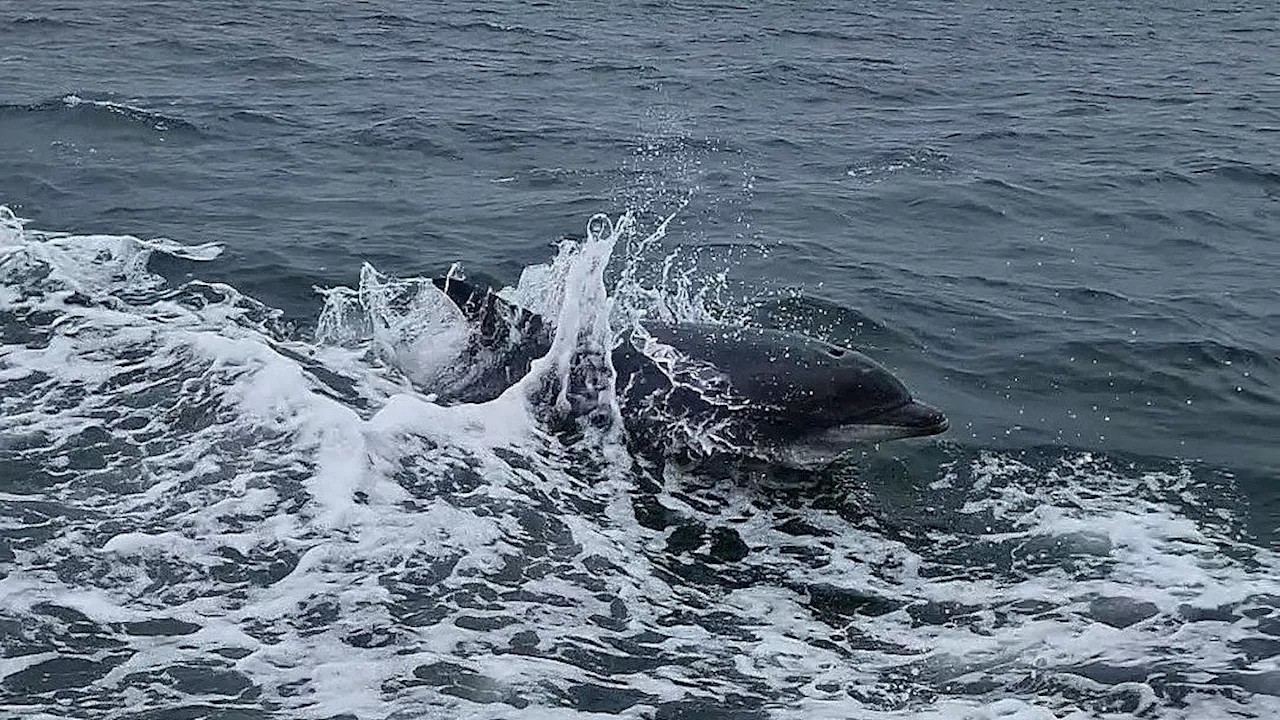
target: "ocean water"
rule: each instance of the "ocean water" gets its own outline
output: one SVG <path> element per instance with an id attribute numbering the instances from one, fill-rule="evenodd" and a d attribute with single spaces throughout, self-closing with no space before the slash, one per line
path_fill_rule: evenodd
<path id="1" fill-rule="evenodd" d="M 1274 4 L 1098 3 L 1069 8 L 1047 3 L 576 3 L 259 1 L 0 2 L 0 715 L 29 718 L 580 718 L 1268 718 L 1280 716 L 1280 27 Z M 647 466 L 613 433 L 567 438 L 548 431 L 526 398 L 638 312 L 782 326 L 862 348 L 951 418 L 945 436 L 865 447 L 805 482 Z M 455 266 L 557 322 L 553 352 L 494 402 L 451 405 L 436 390 L 468 382 L 467 327 L 425 280 Z"/>

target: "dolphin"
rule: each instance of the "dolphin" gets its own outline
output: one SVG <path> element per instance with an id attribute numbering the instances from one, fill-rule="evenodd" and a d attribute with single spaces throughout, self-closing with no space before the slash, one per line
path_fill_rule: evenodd
<path id="1" fill-rule="evenodd" d="M 938 434 L 948 430 L 948 420 L 940 410 L 914 399 L 904 384 L 882 365 L 856 350 L 782 330 L 701 323 L 674 323 L 644 320 L 614 347 L 610 358 L 616 375 L 616 393 L 629 439 L 672 454 L 702 456 L 720 453 L 745 456 L 796 469 L 820 469 L 860 443 Z M 492 291 L 451 276 L 432 280 L 475 327 L 475 343 L 503 368 L 472 391 L 493 396 L 528 372 L 532 362 L 550 349 L 553 331 L 540 315 L 507 302 Z"/>

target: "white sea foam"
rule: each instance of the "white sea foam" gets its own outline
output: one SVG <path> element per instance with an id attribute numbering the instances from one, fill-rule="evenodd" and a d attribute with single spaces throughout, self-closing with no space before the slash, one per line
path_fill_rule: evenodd
<path id="1" fill-rule="evenodd" d="M 620 312 L 604 268 L 628 237 L 645 236 L 626 218 L 594 230 L 506 293 L 554 318 L 557 341 L 528 377 L 490 403 L 445 405 L 424 394 L 452 356 L 427 338 L 463 327 L 431 287 L 366 271 L 360 291 L 329 291 L 323 344 L 279 333 L 272 312 L 228 287 L 195 282 L 172 288 L 145 269 L 151 253 L 212 260 L 214 251 L 130 238 L 35 233 L 0 212 L 0 320 L 7 329 L 0 341 L 0 543 L 0 617 L 4 688 L 32 714 L 65 715 L 66 703 L 125 715 L 199 704 L 255 711 L 271 707 L 291 717 L 590 717 L 739 709 L 779 718 L 903 718 L 1268 717 L 1280 712 L 1280 699 L 1267 688 L 1278 672 L 1260 625 L 1280 615 L 1276 553 L 1238 537 L 1239 520 L 1214 495 L 1226 491 L 1193 466 L 1151 462 L 1139 467 L 1065 449 L 1021 455 L 934 445 L 914 481 L 944 523 L 932 525 L 909 513 L 860 509 L 901 490 L 873 452 L 849 469 L 848 486 L 817 499 L 676 473 L 647 480 L 612 433 L 567 443 L 540 420 L 539 400 L 573 399 L 582 358 L 607 353 Z M 670 508 L 674 519 L 661 527 L 640 525 L 632 501 L 644 495 Z M 747 549 L 737 561 L 715 557 L 733 536 Z M 60 657 L 81 662 L 76 675 L 57 666 Z"/>

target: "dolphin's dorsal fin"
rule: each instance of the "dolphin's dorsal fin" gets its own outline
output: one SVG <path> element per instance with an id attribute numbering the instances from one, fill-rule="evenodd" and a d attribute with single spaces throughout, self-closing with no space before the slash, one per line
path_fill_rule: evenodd
<path id="1" fill-rule="evenodd" d="M 468 320 L 475 324 L 481 337 L 488 341 L 531 339 L 545 342 L 546 325 L 541 316 L 511 303 L 498 295 L 489 288 L 482 289 L 451 273 L 445 277 L 432 279 L 433 284 L 450 298 Z"/>

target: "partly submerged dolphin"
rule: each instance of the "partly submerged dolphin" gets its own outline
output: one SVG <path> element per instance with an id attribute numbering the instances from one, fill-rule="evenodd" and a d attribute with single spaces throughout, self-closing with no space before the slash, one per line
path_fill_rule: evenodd
<path id="1" fill-rule="evenodd" d="M 824 466 L 860 442 L 939 434 L 949 427 L 942 412 L 913 398 L 905 386 L 882 365 L 854 350 L 781 330 L 696 323 L 645 322 L 613 349 L 611 361 L 616 372 L 616 392 L 629 436 L 673 452 L 739 454 L 791 467 L 812 468 Z M 506 366 L 499 383 L 508 384 L 526 374 L 531 362 L 551 349 L 551 330 L 539 315 L 506 302 L 491 291 L 452 277 L 432 280 L 476 326 L 478 345 Z"/>

